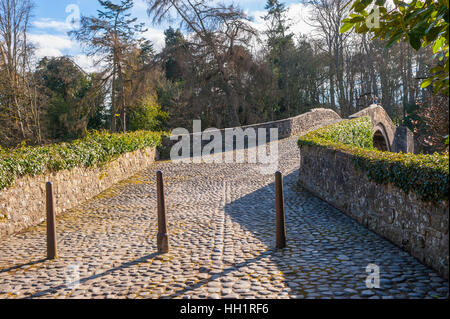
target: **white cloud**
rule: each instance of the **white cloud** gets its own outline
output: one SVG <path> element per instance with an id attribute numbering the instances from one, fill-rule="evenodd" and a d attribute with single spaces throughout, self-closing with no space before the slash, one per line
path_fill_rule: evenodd
<path id="1" fill-rule="evenodd" d="M 292 4 L 287 6 L 287 17 L 290 21 L 291 26 L 290 31 L 295 37 L 301 34 L 309 36 L 312 36 L 313 32 L 313 27 L 307 23 L 311 15 L 311 7 L 300 3 L 298 4 Z M 264 44 L 267 39 L 264 33 L 267 29 L 268 26 L 266 21 L 262 18 L 267 14 L 267 10 L 260 10 L 247 13 L 250 18 L 252 19 L 251 26 L 259 32 L 260 37 L 260 41 L 256 40 L 251 44 L 257 50 L 262 48 Z"/>
<path id="2" fill-rule="evenodd" d="M 52 29 L 56 31 L 68 31 L 72 30 L 73 26 L 73 24 L 66 22 L 59 21 L 53 20 L 46 18 L 42 18 L 42 19 L 35 21 L 31 22 L 33 26 L 39 29 Z"/>
<path id="3" fill-rule="evenodd" d="M 296 35 L 303 34 L 308 35 L 312 33 L 313 29 L 307 22 L 312 13 L 310 7 L 306 5 L 300 3 L 298 4 L 292 4 L 287 7 L 287 17 L 292 25 L 290 31 Z M 248 14 L 253 20 L 251 24 L 257 31 L 264 32 L 267 28 L 267 22 L 263 18 L 267 13 L 267 11 L 254 11 Z"/>
<path id="4" fill-rule="evenodd" d="M 51 57 L 70 56 L 76 64 L 78 64 L 84 71 L 89 73 L 92 72 L 100 71 L 101 67 L 99 66 L 95 67 L 95 58 L 87 56 L 86 54 L 76 54 L 79 50 L 79 46 L 76 42 L 72 40 L 66 35 L 37 34 L 28 34 L 28 39 L 36 46 L 36 63 L 45 57 L 53 58 Z"/>
<path id="5" fill-rule="evenodd" d="M 307 23 L 312 15 L 312 7 L 300 3 L 298 4 L 294 4 L 289 6 L 288 16 L 291 20 L 292 24 L 292 32 L 296 35 L 302 34 L 307 35 L 311 35 L 313 32 L 313 27 Z"/>
<path id="6" fill-rule="evenodd" d="M 38 34 L 28 34 L 29 40 L 35 45 L 36 49 L 36 54 L 39 59 L 45 57 L 45 56 L 52 57 L 60 56 L 64 55 L 62 50 L 70 50 L 77 47 L 76 45 L 68 36 L 64 35 Z"/>
<path id="7" fill-rule="evenodd" d="M 95 61 L 99 59 L 95 57 L 91 57 L 83 54 L 79 54 L 72 57 L 73 61 L 87 73 L 100 72 L 104 69 L 104 66 L 99 65 L 95 66 Z"/>
<path id="8" fill-rule="evenodd" d="M 159 52 L 164 48 L 165 44 L 165 38 L 164 31 L 159 29 L 152 28 L 148 28 L 147 32 L 143 33 L 143 37 L 149 40 L 153 43 L 155 51 Z"/>
<path id="9" fill-rule="evenodd" d="M 36 49 L 36 61 L 38 61 L 45 57 L 57 57 L 66 55 L 68 56 L 72 56 L 75 62 L 87 72 L 92 72 L 101 70 L 99 66 L 95 67 L 94 64 L 95 58 L 87 56 L 81 52 L 79 44 L 68 36 L 64 34 L 60 35 L 50 34 L 28 34 L 28 37 L 31 43 L 33 43 Z M 165 45 L 165 40 L 164 31 L 152 28 L 149 28 L 148 31 L 143 34 L 144 38 L 151 40 L 154 45 L 154 49 L 159 52 Z"/>

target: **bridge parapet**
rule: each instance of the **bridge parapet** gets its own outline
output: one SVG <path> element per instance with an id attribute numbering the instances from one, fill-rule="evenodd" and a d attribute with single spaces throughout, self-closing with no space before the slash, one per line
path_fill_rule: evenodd
<path id="1" fill-rule="evenodd" d="M 330 124 L 332 124 L 343 120 L 336 112 L 330 109 L 320 108 L 316 108 L 308 112 L 291 118 L 275 121 L 233 128 L 212 130 L 222 137 L 222 145 L 226 145 L 225 134 L 226 130 L 258 131 L 258 129 L 266 129 L 268 135 L 271 129 L 278 129 L 278 139 L 283 139 L 295 135 L 301 135 Z M 372 120 L 374 131 L 374 143 L 376 147 L 384 151 L 411 153 L 414 152 L 413 134 L 405 127 L 397 127 L 383 108 L 377 105 L 373 105 L 368 108 L 361 111 L 351 116 L 350 119 L 369 116 Z M 170 150 L 180 139 L 188 137 L 190 145 L 190 156 L 193 157 L 194 139 L 200 140 L 202 149 L 211 142 L 215 137 L 203 139 L 202 132 L 179 135 L 177 139 L 172 139 L 168 137 L 164 139 L 160 151 L 160 158 L 166 160 L 170 158 Z M 246 136 L 243 147 L 248 149 L 248 136 Z M 232 150 L 238 149 L 238 143 L 234 140 Z M 259 146 L 259 135 L 256 140 Z M 266 136 L 266 142 L 270 137 Z"/>
<path id="2" fill-rule="evenodd" d="M 295 135 L 300 135 L 319 128 L 342 120 L 342 118 L 334 111 L 330 109 L 320 108 L 315 108 L 309 112 L 287 119 L 251 125 L 234 128 L 212 130 L 222 137 L 222 145 L 226 145 L 225 134 L 226 130 L 241 130 L 245 132 L 256 131 L 259 129 L 265 129 L 268 135 L 263 143 L 269 140 L 270 129 L 277 129 L 278 133 L 278 139 L 283 139 Z M 170 158 L 170 149 L 184 137 L 189 137 L 191 157 L 193 156 L 194 142 L 194 137 L 197 137 L 200 141 L 202 149 L 212 141 L 214 137 L 203 139 L 202 133 L 192 133 L 187 135 L 178 135 L 178 139 L 172 139 L 168 137 L 164 139 L 160 151 L 160 157 L 162 160 L 166 160 Z M 246 150 L 249 146 L 248 136 L 246 136 L 243 146 Z M 232 149 L 235 150 L 239 148 L 236 139 L 233 142 Z M 259 136 L 257 136 L 255 142 L 260 146 Z M 203 130 L 207 128 L 202 128 Z"/>

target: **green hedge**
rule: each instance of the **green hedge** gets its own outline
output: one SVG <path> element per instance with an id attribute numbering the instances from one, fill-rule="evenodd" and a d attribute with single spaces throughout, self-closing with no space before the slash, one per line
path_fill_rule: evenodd
<path id="1" fill-rule="evenodd" d="M 0 148 L 0 191 L 13 185 L 16 178 L 27 175 L 36 176 L 51 171 L 57 171 L 79 167 L 92 167 L 98 165 L 103 165 L 119 157 L 120 155 L 149 147 L 155 147 L 161 145 L 162 133 L 156 132 L 140 131 L 123 134 L 111 134 L 107 132 L 89 132 L 85 138 L 68 143 L 53 144 L 49 145 L 34 147 L 23 146 L 11 150 L 7 150 Z"/>
<path id="2" fill-rule="evenodd" d="M 449 173 L 449 156 L 444 154 L 422 155 L 385 152 L 375 150 L 372 143 L 366 143 L 368 134 L 373 138 L 372 127 L 366 127 L 365 122 L 370 121 L 369 117 L 343 122 L 317 130 L 301 137 L 298 142 L 300 149 L 304 146 L 316 146 L 345 151 L 353 155 L 355 167 L 366 172 L 370 180 L 380 184 L 392 184 L 402 189 L 407 193 L 414 192 L 425 202 L 437 202 L 448 199 Z M 361 137 L 355 136 L 355 132 L 361 132 Z"/>
<path id="3" fill-rule="evenodd" d="M 300 142 L 304 145 L 321 144 L 325 143 L 334 144 L 336 143 L 369 149 L 374 149 L 372 127 L 371 119 L 368 117 L 358 118 L 358 119 L 343 121 L 337 124 L 330 125 L 310 133 L 300 138 Z"/>

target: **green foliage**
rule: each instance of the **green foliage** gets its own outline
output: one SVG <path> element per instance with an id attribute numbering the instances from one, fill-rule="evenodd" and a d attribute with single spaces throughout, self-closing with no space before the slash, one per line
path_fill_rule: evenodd
<path id="1" fill-rule="evenodd" d="M 355 166 L 360 169 L 367 172 L 369 179 L 379 184 L 387 184 L 391 183 L 408 193 L 413 191 L 424 201 L 428 201 L 435 202 L 448 199 L 449 171 L 449 160 L 448 155 L 439 154 L 427 155 L 421 154 L 417 155 L 413 154 L 392 153 L 376 151 L 370 152 L 360 150 L 354 153 L 354 158 Z"/>
<path id="2" fill-rule="evenodd" d="M 83 136 L 91 119 L 104 108 L 104 103 L 105 94 L 104 89 L 100 89 L 95 85 L 96 81 L 95 75 L 90 76 L 85 73 L 68 57 L 58 57 L 56 58 L 44 58 L 40 61 L 37 69 L 34 75 L 37 83 L 39 83 L 42 96 L 46 98 L 42 103 L 46 105 L 44 119 L 46 138 L 50 140 L 66 140 L 79 138 Z"/>
<path id="3" fill-rule="evenodd" d="M 164 31 L 165 38 L 165 42 L 166 46 L 164 50 L 165 60 L 165 70 L 166 78 L 171 81 L 182 81 L 183 77 L 183 65 L 186 61 L 185 57 L 188 53 L 188 47 L 182 33 L 179 29 L 176 30 L 170 27 Z"/>
<path id="4" fill-rule="evenodd" d="M 165 123 L 169 119 L 169 114 L 161 110 L 161 106 L 158 104 L 156 96 L 152 95 L 142 99 L 134 106 L 129 119 L 129 126 L 130 130 L 162 131 Z"/>
<path id="5" fill-rule="evenodd" d="M 418 50 L 422 47 L 431 46 L 440 61 L 438 65 L 431 70 L 432 76 L 425 80 L 422 84 L 422 89 L 434 84 L 435 92 L 448 96 L 449 90 L 449 0 L 413 0 L 408 3 L 398 0 L 394 0 L 394 10 L 387 9 L 385 5 L 386 0 L 356 0 L 352 1 L 351 13 L 349 17 L 343 20 L 343 24 L 340 31 L 344 33 L 354 28 L 356 33 L 373 33 L 374 37 L 387 41 L 387 48 L 402 40 L 408 41 L 413 48 Z M 378 17 L 380 24 L 374 23 Z M 372 7 L 370 11 L 366 8 Z"/>
<path id="6" fill-rule="evenodd" d="M 370 180 L 379 184 L 392 184 L 408 193 L 413 191 L 424 201 L 436 202 L 448 199 L 449 173 L 449 159 L 448 155 L 436 153 L 432 155 L 395 153 L 378 151 L 371 146 L 368 147 L 360 146 L 366 143 L 354 142 L 351 141 L 364 141 L 367 139 L 365 128 L 360 131 L 363 135 L 362 139 L 354 138 L 345 138 L 351 134 L 336 134 L 332 132 L 340 132 L 342 129 L 335 126 L 354 126 L 347 121 L 339 124 L 326 127 L 319 130 L 300 137 L 298 144 L 301 149 L 304 146 L 312 146 L 323 147 L 331 149 L 340 150 L 352 154 L 356 168 L 366 172 Z"/>
<path id="7" fill-rule="evenodd" d="M 334 142 L 357 147 L 373 149 L 373 141 L 372 124 L 369 117 L 365 117 L 352 120 L 344 121 L 336 125 L 332 125 L 318 130 L 310 134 L 313 139 L 322 139 Z"/>
<path id="8" fill-rule="evenodd" d="M 98 165 L 103 165 L 115 159 L 122 154 L 150 147 L 155 147 L 160 145 L 162 137 L 162 133 L 156 132 L 140 131 L 124 134 L 111 134 L 105 131 L 94 131 L 89 133 L 82 139 L 76 140 L 70 143 L 66 143 L 54 144 L 36 147 L 29 147 L 24 144 L 17 148 L 8 151 L 0 150 L 0 190 L 7 188 L 13 185 L 16 178 L 27 175 L 32 176 L 36 176 L 47 172 L 51 172 L 78 167 L 92 167 Z"/>

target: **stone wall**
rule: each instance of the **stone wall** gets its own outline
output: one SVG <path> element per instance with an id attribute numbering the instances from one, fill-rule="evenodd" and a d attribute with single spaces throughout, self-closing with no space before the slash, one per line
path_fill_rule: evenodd
<path id="1" fill-rule="evenodd" d="M 348 215 L 366 227 L 382 236 L 408 252 L 426 265 L 436 270 L 444 277 L 448 279 L 449 271 L 449 203 L 445 202 L 440 204 L 426 203 L 422 201 L 413 193 L 407 194 L 402 190 L 392 185 L 379 185 L 369 180 L 366 173 L 355 168 L 352 159 L 352 155 L 342 151 L 338 151 L 314 146 L 305 147 L 301 149 L 301 162 L 299 176 L 299 184 L 314 194 Z"/>
<path id="2" fill-rule="evenodd" d="M 17 179 L 14 186 L 0 192 L 0 238 L 23 231 L 32 226 L 38 225 L 45 220 L 45 184 L 49 181 L 54 183 L 56 210 L 57 214 L 77 206 L 83 202 L 97 195 L 123 179 L 129 178 L 155 161 L 158 155 L 155 148 L 147 148 L 147 149 L 121 155 L 118 159 L 102 167 L 88 168 L 76 168 L 52 173 L 48 173 L 34 177 L 27 176 Z"/>
<path id="3" fill-rule="evenodd" d="M 276 121 L 240 127 L 243 130 L 252 129 L 257 130 L 261 128 L 266 129 L 269 135 L 269 129 L 278 128 L 278 135 L 279 139 L 287 138 L 295 134 L 299 134 L 310 131 L 315 128 L 338 121 L 342 120 L 340 116 L 334 111 L 330 109 L 316 108 L 318 109 L 313 109 L 309 112 L 292 118 Z M 181 138 L 180 136 L 178 140 L 172 140 L 169 138 L 165 138 L 162 143 L 161 156 L 162 159 L 170 159 L 170 150 Z M 225 145 L 225 129 L 217 130 L 223 138 L 222 145 Z M 194 134 L 190 134 L 191 148 L 191 155 L 192 157 L 193 148 Z M 202 148 L 206 145 L 211 142 L 212 138 L 209 140 L 202 140 Z M 248 140 L 246 138 L 244 148 L 248 148 Z M 233 149 L 234 151 L 236 148 L 236 142 L 234 142 Z M 202 128 L 203 131 L 208 128 Z M 257 139 L 255 143 L 259 143 Z"/>
<path id="4" fill-rule="evenodd" d="M 411 153 L 415 153 L 415 144 L 414 135 L 410 129 L 404 126 L 399 126 L 396 131 L 394 139 L 394 147 L 396 151 L 396 152 Z"/>

